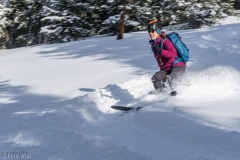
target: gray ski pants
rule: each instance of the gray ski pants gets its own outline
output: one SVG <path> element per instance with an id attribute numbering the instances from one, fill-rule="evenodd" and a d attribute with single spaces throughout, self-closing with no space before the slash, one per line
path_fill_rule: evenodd
<path id="1" fill-rule="evenodd" d="M 173 80 L 175 82 L 183 76 L 185 72 L 185 67 L 181 66 L 174 66 L 171 70 L 167 72 L 162 70 L 157 72 L 153 75 L 151 79 L 153 83 L 155 89 L 157 90 L 161 90 L 165 88 L 165 83 L 167 79 L 166 79 L 168 74 L 169 75 L 168 79 L 169 77 L 172 84 Z"/>

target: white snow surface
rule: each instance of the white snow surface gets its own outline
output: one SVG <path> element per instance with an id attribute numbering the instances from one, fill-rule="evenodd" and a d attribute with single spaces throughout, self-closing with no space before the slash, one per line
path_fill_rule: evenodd
<path id="1" fill-rule="evenodd" d="M 187 65 L 186 75 L 183 81 L 175 88 L 179 94 L 175 97 L 171 97 L 167 93 L 158 95 L 148 93 L 153 90 L 151 76 L 159 70 L 148 43 L 149 38 L 147 32 L 139 32 L 124 34 L 124 39 L 119 41 L 114 37 L 105 37 L 91 38 L 74 42 L 50 45 L 43 45 L 0 51 L 0 159 L 13 158 L 21 158 L 20 153 L 27 152 L 31 159 L 38 160 L 239 160 L 240 152 L 240 19 L 230 17 L 217 26 L 191 30 L 177 31 L 190 50 L 191 58 Z M 129 106 L 145 106 L 140 111 L 124 112 L 113 110 L 110 106 L 115 104 Z"/>

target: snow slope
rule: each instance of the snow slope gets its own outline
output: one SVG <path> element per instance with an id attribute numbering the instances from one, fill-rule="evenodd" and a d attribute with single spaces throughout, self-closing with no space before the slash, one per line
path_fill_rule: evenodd
<path id="1" fill-rule="evenodd" d="M 30 158 L 36 160 L 127 160 L 234 160 L 238 160 L 240 156 L 240 71 L 240 19 L 230 19 L 220 22 L 222 25 L 193 30 L 178 31 L 188 46 L 191 52 L 191 56 L 184 81 L 176 88 L 179 94 L 175 97 L 170 97 L 166 94 L 158 95 L 147 95 L 153 88 L 150 78 L 158 69 L 157 65 L 148 45 L 148 36 L 146 32 L 140 32 L 124 34 L 124 39 L 120 41 L 115 40 L 116 37 L 98 37 L 69 43 L 28 47 L 0 51 L 0 123 L 1 127 L 0 134 L 0 159 L 13 158 L 22 158 L 22 153 L 28 153 Z M 109 108 L 114 104 L 122 105 L 145 106 L 140 112 L 123 113 Z"/>

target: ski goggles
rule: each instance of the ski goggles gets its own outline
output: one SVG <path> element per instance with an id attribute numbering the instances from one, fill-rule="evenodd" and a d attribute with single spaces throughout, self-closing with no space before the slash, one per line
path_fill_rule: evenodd
<path id="1" fill-rule="evenodd" d="M 157 30 L 151 29 L 147 31 L 150 33 L 153 33 Z"/>
<path id="2" fill-rule="evenodd" d="M 148 33 L 153 33 L 157 32 L 158 34 L 162 34 L 162 31 L 159 29 L 153 30 L 155 29 L 150 29 L 149 28 Z"/>

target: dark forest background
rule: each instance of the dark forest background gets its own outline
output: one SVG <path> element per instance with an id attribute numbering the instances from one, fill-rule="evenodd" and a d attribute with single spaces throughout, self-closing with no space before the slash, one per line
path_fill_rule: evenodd
<path id="1" fill-rule="evenodd" d="M 118 33 L 121 20 L 121 16 L 125 7 L 124 33 L 145 30 L 148 21 L 153 18 L 157 18 L 161 23 L 163 27 L 166 26 L 170 27 L 178 26 L 178 29 L 192 29 L 199 28 L 204 25 L 210 26 L 216 24 L 218 20 L 226 17 L 227 16 L 240 16 L 240 0 L 211 0 L 207 1 L 201 0 L 126 0 L 126 6 L 124 7 L 123 0 L 6 0 L 0 0 L 0 49 L 10 48 L 14 48 L 39 44 L 44 44 L 59 43 L 73 41 L 92 36 L 99 35 L 113 36 Z"/>

